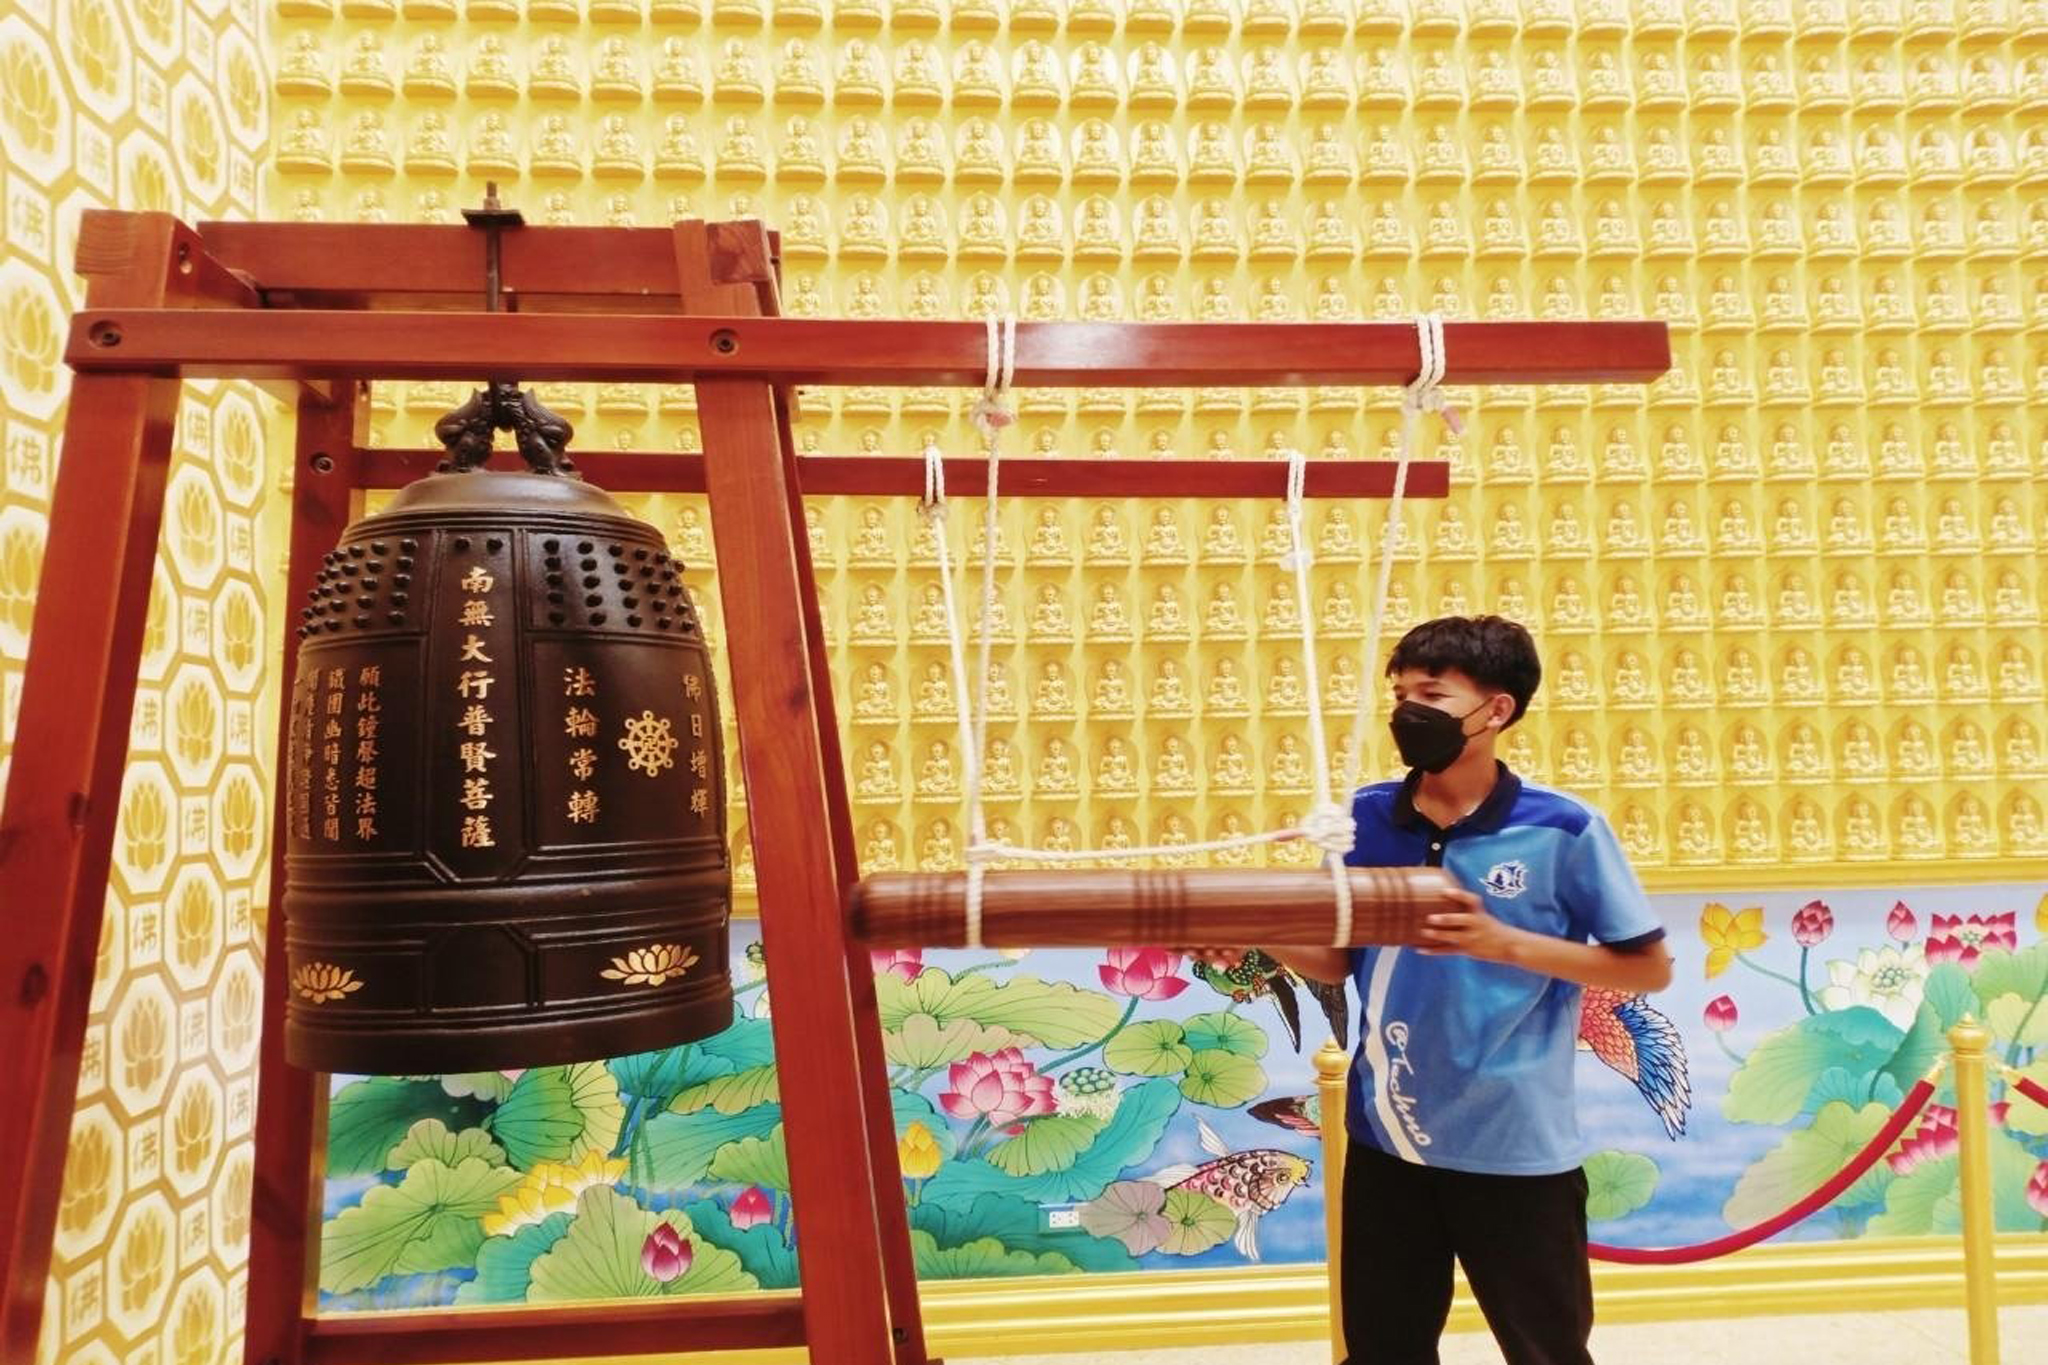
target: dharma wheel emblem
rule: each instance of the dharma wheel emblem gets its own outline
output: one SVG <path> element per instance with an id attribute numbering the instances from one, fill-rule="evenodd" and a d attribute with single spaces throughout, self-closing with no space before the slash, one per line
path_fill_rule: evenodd
<path id="1" fill-rule="evenodd" d="M 626 734 L 618 740 L 618 748 L 628 754 L 628 768 L 653 777 L 674 764 L 673 754 L 680 743 L 673 734 L 670 719 L 656 717 L 651 710 L 643 710 L 638 717 L 628 717 L 624 722 Z"/>

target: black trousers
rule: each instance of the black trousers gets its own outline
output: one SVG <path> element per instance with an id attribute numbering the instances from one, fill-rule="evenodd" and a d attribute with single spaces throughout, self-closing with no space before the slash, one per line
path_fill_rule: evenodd
<path id="1" fill-rule="evenodd" d="M 1341 1292 L 1348 1365 L 1439 1365 L 1438 1345 L 1453 1296 L 1453 1259 L 1461 1266 L 1507 1365 L 1593 1365 L 1587 1346 L 1593 1318 L 1585 1213 L 1587 1186 L 1582 1169 L 1548 1176 L 1487 1175 L 1416 1165 L 1354 1142 L 1349 1147 L 1344 1175 Z"/>

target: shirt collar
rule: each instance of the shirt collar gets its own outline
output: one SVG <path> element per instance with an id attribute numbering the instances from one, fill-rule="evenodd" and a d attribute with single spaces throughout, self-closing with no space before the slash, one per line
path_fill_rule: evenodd
<path id="1" fill-rule="evenodd" d="M 1475 809 L 1453 825 L 1449 833 L 1496 833 L 1504 826 L 1522 787 L 1521 779 L 1497 759 L 1496 781 L 1490 792 Z M 1423 775 L 1421 769 L 1412 769 L 1396 795 L 1392 819 L 1398 827 L 1419 832 L 1437 831 L 1439 827 L 1415 807 L 1414 797 Z"/>

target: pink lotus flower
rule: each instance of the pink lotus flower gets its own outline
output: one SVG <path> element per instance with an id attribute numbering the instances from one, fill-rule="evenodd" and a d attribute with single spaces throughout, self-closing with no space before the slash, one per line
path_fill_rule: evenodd
<path id="1" fill-rule="evenodd" d="M 1886 1159 L 1894 1173 L 1903 1174 L 1926 1162 L 1954 1154 L 1959 1148 L 1955 1108 L 1929 1103 L 1916 1127 Z"/>
<path id="2" fill-rule="evenodd" d="M 1183 960 L 1181 954 L 1157 948 L 1113 948 L 1108 950 L 1106 962 L 1098 966 L 1098 973 L 1105 987 L 1112 992 L 1142 1000 L 1161 1001 L 1173 998 L 1187 988 L 1188 982 L 1177 977 Z"/>
<path id="3" fill-rule="evenodd" d="M 923 971 L 922 948 L 896 948 L 887 950 L 875 950 L 870 953 L 873 972 L 877 975 L 894 974 L 906 982 L 914 979 Z"/>
<path id="4" fill-rule="evenodd" d="M 953 1117 L 964 1119 L 984 1118 L 994 1127 L 1005 1128 L 1023 1118 L 1055 1113 L 1056 1105 L 1053 1080 L 1038 1073 L 1016 1047 L 1006 1047 L 991 1055 L 977 1052 L 949 1068 L 949 1088 L 939 1095 L 941 1106 Z"/>
<path id="5" fill-rule="evenodd" d="M 1983 951 L 2001 949 L 2012 952 L 2017 946 L 2015 924 L 2016 912 L 2005 912 L 1987 916 L 1975 914 L 1964 917 L 1936 913 L 1931 916 L 1926 958 L 1929 963 L 1952 961 L 1967 967 L 1974 966 Z"/>
<path id="6" fill-rule="evenodd" d="M 1721 995 L 1708 1002 L 1703 1013 L 1703 1021 L 1708 1029 L 1718 1033 L 1725 1032 L 1735 1025 L 1739 1017 L 1737 1005 L 1730 996 Z"/>
<path id="7" fill-rule="evenodd" d="M 1902 901 L 1896 901 L 1888 914 L 1886 925 L 1888 934 L 1894 939 L 1902 944 L 1912 941 L 1918 933 L 1917 919 L 1913 911 Z"/>
<path id="8" fill-rule="evenodd" d="M 648 1235 L 643 1244 L 641 1257 L 643 1269 L 655 1281 L 662 1284 L 671 1283 L 689 1270 L 694 1254 L 691 1243 L 667 1223 L 659 1223 Z"/>
<path id="9" fill-rule="evenodd" d="M 774 1215 L 773 1204 L 766 1192 L 757 1186 L 751 1186 L 735 1199 L 729 1210 L 729 1218 L 734 1228 L 742 1231 L 772 1221 Z"/>
<path id="10" fill-rule="evenodd" d="M 2032 1210 L 2048 1219 L 2048 1161 L 2042 1161 L 2034 1170 L 2025 1188 L 2025 1197 Z"/>
<path id="11" fill-rule="evenodd" d="M 1794 915 L 1792 923 L 1793 936 L 1802 947 L 1811 948 L 1819 945 L 1831 935 L 1835 922 L 1831 909 L 1822 901 L 1814 900 L 1801 907 Z"/>

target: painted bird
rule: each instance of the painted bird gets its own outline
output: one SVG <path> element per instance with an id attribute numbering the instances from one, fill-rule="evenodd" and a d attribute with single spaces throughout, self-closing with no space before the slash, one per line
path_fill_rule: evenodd
<path id="1" fill-rule="evenodd" d="M 1260 1260 L 1256 1232 L 1259 1219 L 1281 1206 L 1307 1180 L 1311 1169 L 1309 1161 L 1278 1149 L 1250 1149 L 1233 1152 L 1204 1119 L 1196 1116 L 1201 1147 L 1214 1158 L 1199 1165 L 1184 1164 L 1169 1167 L 1141 1178 L 1168 1189 L 1185 1189 L 1217 1199 L 1237 1218 L 1234 1245 L 1247 1259 Z"/>
<path id="2" fill-rule="evenodd" d="M 1283 1096 L 1261 1101 L 1248 1107 L 1247 1112 L 1254 1118 L 1311 1138 L 1320 1138 L 1321 1100 L 1318 1094 Z"/>
<path id="3" fill-rule="evenodd" d="M 1578 1034 L 1578 1047 L 1592 1052 L 1599 1060 L 1634 1084 L 1674 1140 L 1683 1135 L 1692 1098 L 1688 1062 L 1682 1037 L 1670 1018 L 1648 1004 L 1643 996 L 1588 986 L 1583 991 Z"/>
<path id="4" fill-rule="evenodd" d="M 1588 986 L 1583 992 L 1577 1043 L 1636 1086 L 1674 1141 L 1683 1134 L 1691 1102 L 1688 1060 L 1681 1035 L 1668 1017 L 1646 1003 L 1645 997 Z M 1249 1106 L 1248 1113 L 1260 1120 L 1309 1137 L 1320 1136 L 1320 1096 L 1312 1095 L 1274 1097 Z"/>
<path id="5" fill-rule="evenodd" d="M 1260 949 L 1247 949 L 1236 966 L 1225 971 L 1197 957 L 1190 965 L 1193 976 L 1239 1005 L 1261 997 L 1271 997 L 1297 1054 L 1302 1044 L 1301 1013 L 1295 986 L 1297 981 L 1306 986 L 1317 1001 L 1340 1047 L 1349 1047 L 1349 1004 L 1344 987 L 1299 977 Z"/>

